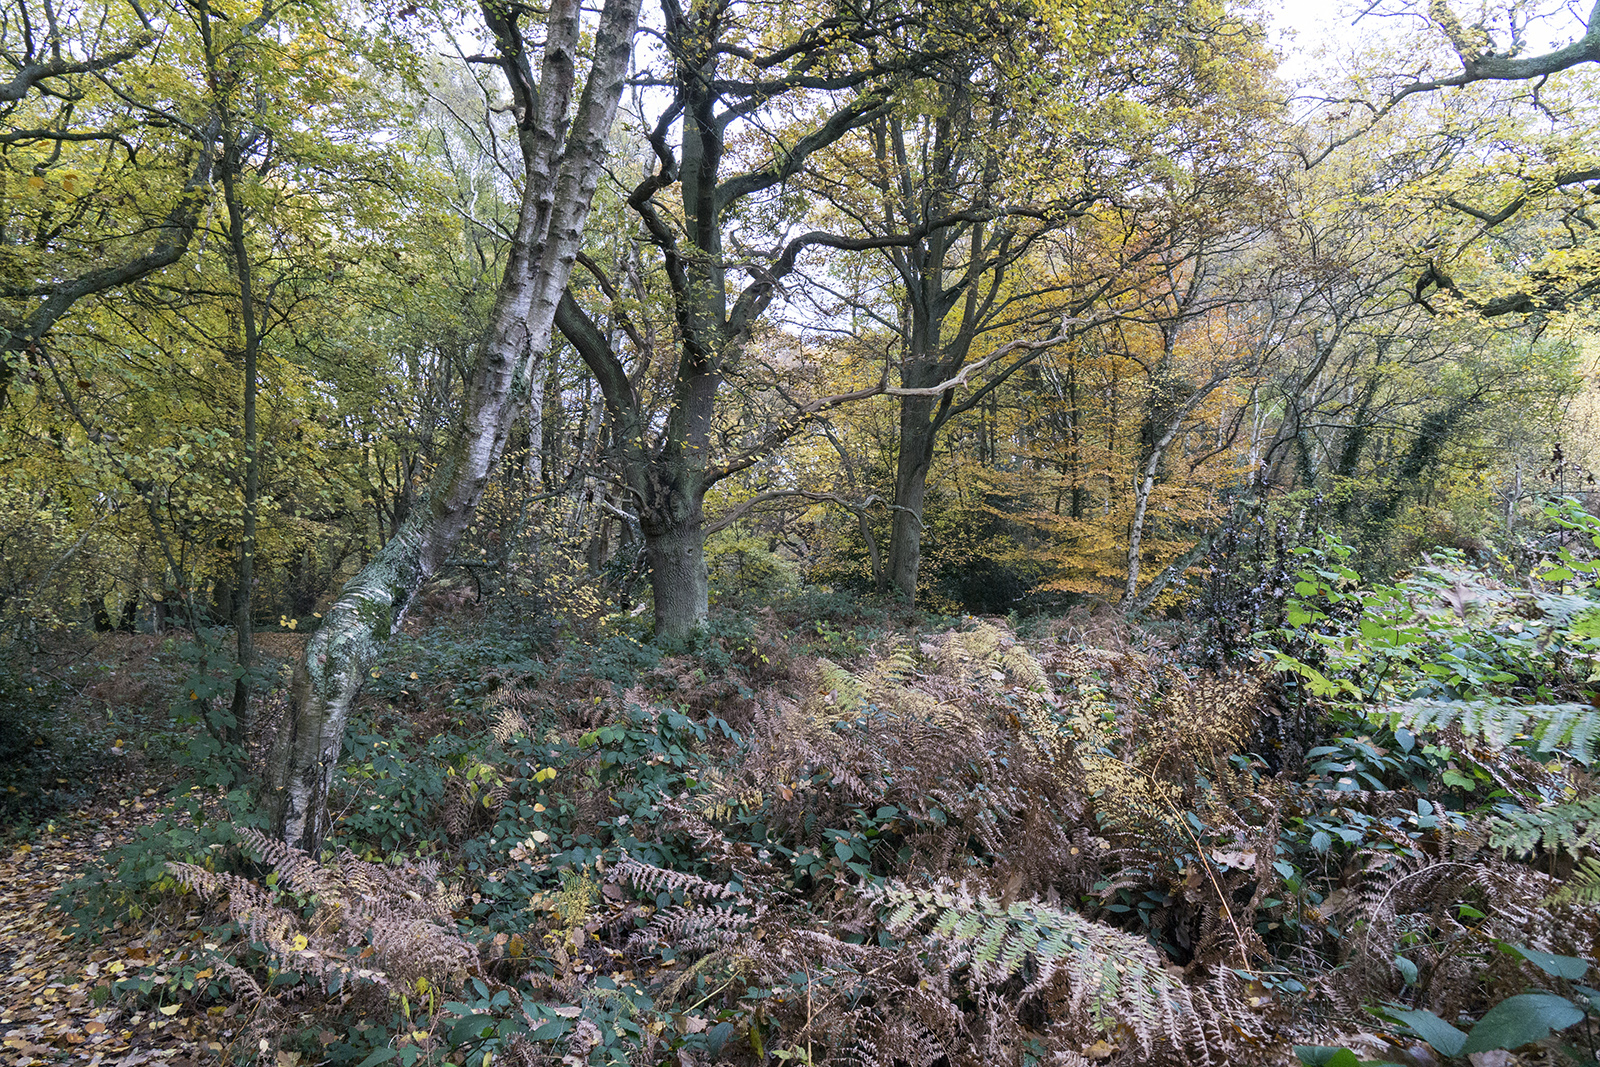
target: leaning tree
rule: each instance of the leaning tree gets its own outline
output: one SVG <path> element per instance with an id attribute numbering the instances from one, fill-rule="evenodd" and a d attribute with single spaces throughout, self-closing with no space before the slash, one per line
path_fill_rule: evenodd
<path id="1" fill-rule="evenodd" d="M 591 47 L 588 73 L 579 92 L 578 78 L 584 11 L 578 0 L 553 0 L 544 19 L 544 45 L 536 74 L 528 27 L 530 7 L 488 0 L 480 8 L 495 45 L 493 59 L 509 85 L 522 164 L 520 209 L 500 287 L 469 380 L 465 399 L 433 485 L 382 550 L 345 586 L 294 669 L 290 707 L 277 734 L 260 788 L 259 804 L 270 817 L 275 835 L 291 845 L 314 851 L 328 829 L 327 799 L 350 710 L 382 642 L 396 631 L 416 591 L 440 567 L 468 525 L 549 350 L 555 313 L 580 247 L 584 227 L 606 156 L 606 145 L 628 70 L 640 0 L 606 0 Z"/>

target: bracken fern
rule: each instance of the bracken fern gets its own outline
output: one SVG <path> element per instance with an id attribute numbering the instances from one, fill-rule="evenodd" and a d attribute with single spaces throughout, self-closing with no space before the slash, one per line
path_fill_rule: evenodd
<path id="1" fill-rule="evenodd" d="M 1600 734 L 1600 716 L 1590 704 L 1572 703 L 1526 704 L 1492 698 L 1466 700 L 1415 699 L 1391 707 L 1368 710 L 1368 718 L 1392 728 L 1404 728 L 1419 733 L 1441 732 L 1454 728 L 1468 736 L 1480 738 L 1499 748 L 1527 739 L 1542 753 L 1565 749 L 1586 762 L 1594 753 Z"/>
<path id="2" fill-rule="evenodd" d="M 1180 1047 L 1189 1035 L 1189 1018 L 1193 1013 L 1185 988 L 1168 974 L 1162 959 L 1144 939 L 1036 901 L 1004 903 L 960 885 L 943 884 L 922 888 L 890 884 L 864 889 L 866 899 L 888 910 L 882 924 L 896 935 L 921 937 L 937 943 L 954 962 L 971 966 L 975 980 L 996 985 L 1019 973 L 1027 980 L 1024 995 L 1045 988 L 1060 975 L 1069 983 L 1071 1005 L 1087 1010 L 1093 1022 L 1108 1033 L 1125 1027 L 1148 1053 L 1160 1038 Z"/>
<path id="3" fill-rule="evenodd" d="M 185 885 L 206 896 L 227 896 L 229 913 L 253 941 L 263 944 L 280 968 L 313 976 L 328 990 L 355 982 L 403 988 L 417 986 L 420 978 L 437 990 L 452 988 L 480 969 L 477 949 L 457 935 L 446 893 L 439 883 L 437 863 L 392 867 L 364 862 L 345 852 L 328 866 L 251 828 L 238 831 L 243 844 L 277 874 L 277 883 L 289 896 L 243 877 L 186 863 L 168 863 L 168 870 Z M 310 905 L 311 917 L 304 917 L 302 904 Z"/>
<path id="4" fill-rule="evenodd" d="M 1600 839 L 1600 795 L 1585 799 L 1542 807 L 1532 811 L 1502 814 L 1489 819 L 1486 826 L 1489 845 L 1517 854 L 1529 854 L 1539 847 L 1553 853 L 1563 849 L 1574 854 L 1594 846 Z"/>

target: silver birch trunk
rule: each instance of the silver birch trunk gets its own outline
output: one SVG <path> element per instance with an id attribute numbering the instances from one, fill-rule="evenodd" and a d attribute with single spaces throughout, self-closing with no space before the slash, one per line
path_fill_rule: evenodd
<path id="1" fill-rule="evenodd" d="M 567 283 L 605 157 L 605 147 L 626 75 L 641 0 L 607 0 L 602 12 L 590 70 L 575 112 L 567 123 L 575 87 L 581 11 L 578 0 L 552 0 L 546 20 L 544 52 L 537 84 L 516 19 L 523 10 L 485 4 L 482 11 L 496 38 L 502 67 L 511 85 L 525 170 L 523 201 L 507 265 L 454 437 L 433 487 L 379 554 L 346 584 L 297 665 L 291 687 L 291 703 L 276 737 L 258 800 L 279 839 L 315 854 L 329 828 L 327 801 L 349 713 L 383 641 L 396 631 L 415 592 L 440 566 L 466 528 L 549 348 L 556 306 Z"/>
<path id="2" fill-rule="evenodd" d="M 1200 388 L 1179 407 L 1159 440 L 1154 445 L 1134 485 L 1135 508 L 1130 525 L 1127 564 L 1128 576 L 1120 606 L 1125 610 L 1143 611 L 1142 607 L 1135 609 L 1140 602 L 1138 586 L 1141 576 L 1141 557 L 1143 536 L 1149 503 L 1161 461 L 1169 447 L 1181 431 L 1188 417 L 1224 378 L 1218 374 Z"/>

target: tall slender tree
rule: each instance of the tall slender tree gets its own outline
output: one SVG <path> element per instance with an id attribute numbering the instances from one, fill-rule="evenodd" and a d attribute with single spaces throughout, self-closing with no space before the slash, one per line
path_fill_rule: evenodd
<path id="1" fill-rule="evenodd" d="M 549 349 L 556 308 L 567 283 L 606 156 L 606 143 L 626 78 L 639 10 L 638 0 L 607 0 L 601 12 L 582 89 L 577 91 L 583 10 L 578 0 L 553 0 L 545 16 L 542 56 L 536 75 L 528 33 L 529 8 L 491 1 L 480 8 L 497 50 L 493 58 L 509 85 L 522 161 L 522 200 L 502 282 L 469 381 L 464 406 L 432 487 L 380 553 L 347 583 L 298 662 L 291 685 L 291 706 L 276 736 L 259 798 L 279 838 L 314 851 L 328 829 L 327 796 L 343 741 L 347 717 L 381 642 L 397 629 L 418 587 L 441 566 L 470 520 Z"/>

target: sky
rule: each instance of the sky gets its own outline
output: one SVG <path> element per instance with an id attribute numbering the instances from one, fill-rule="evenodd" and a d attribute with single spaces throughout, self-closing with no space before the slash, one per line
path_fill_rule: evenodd
<path id="1" fill-rule="evenodd" d="M 1344 0 L 1261 0 L 1261 8 L 1269 15 L 1269 28 L 1287 56 L 1280 73 L 1290 79 L 1311 65 L 1311 55 L 1320 44 L 1331 41 L 1348 46 L 1367 36 L 1401 29 L 1403 21 L 1375 15 L 1356 18 L 1362 10 L 1380 7 L 1394 12 L 1403 6 L 1403 0 L 1367 0 L 1359 4 Z M 1543 16 L 1529 24 L 1530 50 L 1542 51 L 1571 41 L 1582 34 L 1593 0 L 1545 0 L 1529 5 Z M 1479 11 L 1479 0 L 1451 0 L 1451 7 L 1469 24 Z M 1426 8 L 1425 0 L 1415 0 L 1415 8 Z M 1293 33 L 1292 41 L 1283 35 L 1288 31 Z"/>

